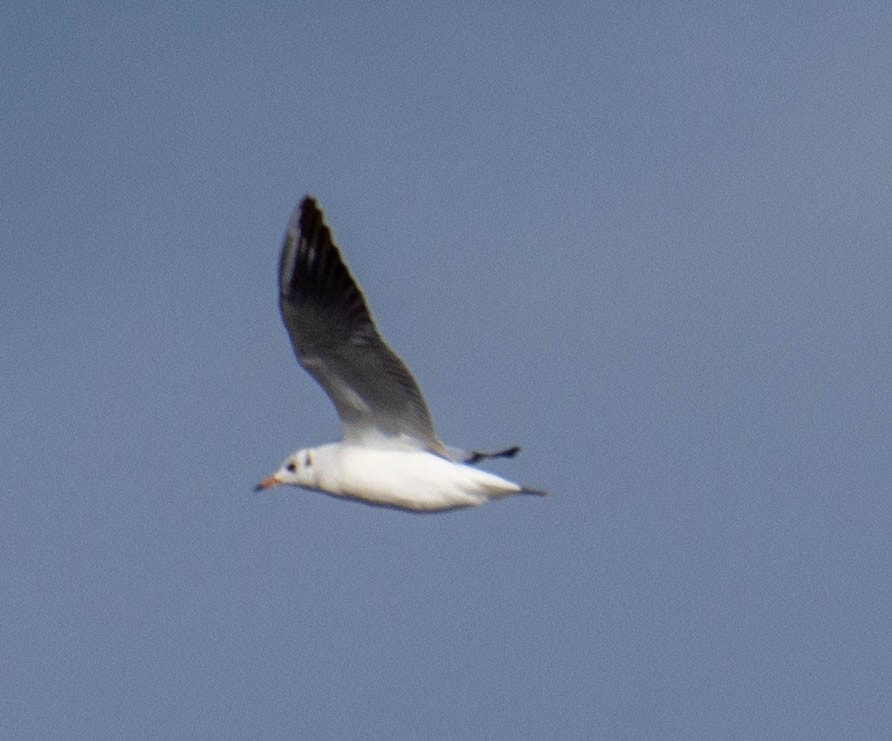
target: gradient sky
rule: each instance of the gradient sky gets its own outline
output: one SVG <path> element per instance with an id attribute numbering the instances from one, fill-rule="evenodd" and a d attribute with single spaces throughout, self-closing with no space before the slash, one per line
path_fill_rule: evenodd
<path id="1" fill-rule="evenodd" d="M 200 2 L 136 8 L 130 3 L 22 4 L 2 10 L 0 114 L 0 492 L 0 737 L 14 739 L 881 738 L 892 734 L 892 455 L 892 11 L 888 3 L 600 3 L 460 5 Z M 522 455 L 491 470 L 552 492 L 550 499 L 516 498 L 446 515 L 415 516 L 288 489 L 255 496 L 251 487 L 294 449 L 338 438 L 339 422 L 323 392 L 298 368 L 277 311 L 277 255 L 290 210 L 306 191 L 316 194 L 385 337 L 416 373 L 444 440 L 469 447 L 523 446 Z"/>

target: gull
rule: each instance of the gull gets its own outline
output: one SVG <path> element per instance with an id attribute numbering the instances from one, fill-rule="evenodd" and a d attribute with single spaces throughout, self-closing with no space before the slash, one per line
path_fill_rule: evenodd
<path id="1" fill-rule="evenodd" d="M 314 198 L 307 195 L 295 209 L 289 223 L 279 259 L 279 302 L 281 313 L 299 364 L 319 383 L 334 404 L 343 426 L 343 439 L 339 442 L 299 450 L 287 457 L 279 470 L 256 485 L 255 492 L 281 485 L 290 485 L 368 504 L 416 512 L 434 512 L 481 505 L 489 501 L 519 493 L 545 495 L 543 490 L 522 486 L 472 466 L 487 458 L 512 457 L 520 450 L 517 446 L 493 452 L 469 451 L 447 446 L 438 438 L 424 398 L 411 372 L 379 335 L 360 288 L 349 271 Z"/>

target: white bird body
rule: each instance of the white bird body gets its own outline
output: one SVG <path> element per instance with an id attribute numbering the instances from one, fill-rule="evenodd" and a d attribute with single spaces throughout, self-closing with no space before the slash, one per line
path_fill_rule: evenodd
<path id="1" fill-rule="evenodd" d="M 519 450 L 514 447 L 492 453 L 470 452 L 448 447 L 437 437 L 426 403 L 411 372 L 379 335 L 358 285 L 350 274 L 314 199 L 308 196 L 296 208 L 288 227 L 280 261 L 280 309 L 299 363 L 315 378 L 333 401 L 344 427 L 344 441 L 300 450 L 288 457 L 279 470 L 256 485 L 256 491 L 287 484 L 376 505 L 418 512 L 433 512 L 479 505 L 514 493 L 545 494 L 542 490 L 527 488 L 469 465 L 486 458 L 511 457 Z"/>
<path id="2" fill-rule="evenodd" d="M 347 443 L 333 443 L 299 451 L 289 458 L 275 476 L 282 483 L 291 483 L 338 497 L 359 500 L 375 505 L 421 512 L 433 512 L 480 505 L 490 500 L 517 493 L 542 493 L 521 487 L 494 474 L 452 461 L 422 450 L 372 447 Z"/>

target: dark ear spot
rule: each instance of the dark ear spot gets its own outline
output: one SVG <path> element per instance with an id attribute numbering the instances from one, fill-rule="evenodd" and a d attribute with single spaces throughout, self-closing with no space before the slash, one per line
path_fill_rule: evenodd
<path id="1" fill-rule="evenodd" d="M 308 452 L 304 454 L 304 459 L 303 463 L 304 467 L 309 468 L 312 466 L 312 458 L 309 452 Z"/>

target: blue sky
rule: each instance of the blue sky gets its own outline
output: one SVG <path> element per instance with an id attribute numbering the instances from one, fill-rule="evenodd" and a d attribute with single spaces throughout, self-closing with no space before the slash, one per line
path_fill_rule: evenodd
<path id="1" fill-rule="evenodd" d="M 0 735 L 6 738 L 878 738 L 892 731 L 890 407 L 892 249 L 892 13 L 886 3 L 720 5 L 639 3 L 425 7 L 414 4 L 164 4 L 147 10 L 93 2 L 69 8 L 46 2 L 3 10 L 0 170 L 0 377 L 3 516 L 0 520 Z M 552 491 L 550 499 L 515 498 L 470 511 L 421 518 L 293 490 L 254 495 L 251 487 L 295 448 L 337 439 L 339 423 L 325 395 L 296 365 L 275 305 L 278 250 L 290 210 L 306 191 L 317 196 L 385 337 L 415 371 L 444 440 L 469 447 L 524 446 L 520 458 L 491 465 L 499 474 Z"/>

